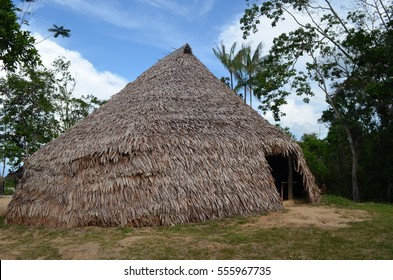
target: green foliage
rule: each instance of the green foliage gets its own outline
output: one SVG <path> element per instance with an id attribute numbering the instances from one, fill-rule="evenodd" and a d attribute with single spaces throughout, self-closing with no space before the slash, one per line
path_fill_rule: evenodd
<path id="1" fill-rule="evenodd" d="M 248 90 L 250 98 L 250 106 L 252 106 L 252 96 L 254 95 L 254 91 L 257 73 L 262 66 L 264 61 L 264 57 L 262 57 L 262 41 L 257 46 L 255 50 L 252 50 L 251 46 L 247 45 L 242 45 L 242 47 L 239 51 L 234 58 L 235 72 L 235 76 L 238 82 L 237 87 L 236 85 L 235 90 L 242 88 L 244 88 L 244 99 L 246 103 L 247 91 Z"/>
<path id="2" fill-rule="evenodd" d="M 18 21 L 17 14 L 20 10 L 13 4 L 11 0 L 0 0 L 0 64 L 0 70 L 15 71 L 18 66 L 29 67 L 34 67 L 40 63 L 40 58 L 37 51 L 34 46 L 35 40 L 31 35 L 29 31 L 23 31 Z"/>
<path id="3" fill-rule="evenodd" d="M 233 83 L 233 75 L 236 70 L 235 67 L 234 63 L 234 59 L 235 51 L 237 43 L 235 41 L 231 47 L 229 53 L 227 53 L 226 48 L 226 46 L 221 41 L 221 46 L 216 48 L 215 50 L 213 47 L 213 52 L 227 70 L 229 71 L 230 75 L 230 87 L 233 91 L 234 88 Z"/>
<path id="4" fill-rule="evenodd" d="M 328 193 L 346 197 L 348 198 L 352 197 L 351 192 L 351 153 L 349 148 L 347 144 L 347 139 L 346 134 L 344 130 L 340 124 L 332 123 L 329 130 L 326 140 L 328 147 L 328 157 L 325 158 L 326 164 L 328 166 L 329 174 L 327 178 L 327 187 Z"/>
<path id="5" fill-rule="evenodd" d="M 12 178 L 5 178 L 4 181 L 4 193 L 1 194 L 5 195 L 13 195 L 16 189 L 17 180 L 16 179 L 11 177 Z"/>
<path id="6" fill-rule="evenodd" d="M 66 131 L 78 122 L 84 118 L 90 113 L 101 105 L 104 102 L 100 100 L 92 95 L 83 96 L 79 98 L 74 97 L 73 94 L 76 84 L 74 77 L 70 74 L 69 69 L 71 64 L 70 61 L 65 61 L 64 58 L 57 58 L 52 64 L 51 72 L 54 77 L 55 102 L 56 110 L 59 122 L 59 131 L 62 133 Z"/>
<path id="7" fill-rule="evenodd" d="M 13 166 L 18 166 L 23 158 L 29 156 L 45 143 L 57 136 L 57 122 L 55 118 L 55 113 L 53 87 L 53 79 L 52 75 L 43 69 L 41 70 L 22 69 L 21 73 L 9 73 L 6 78 L 0 78 L 0 95 L 3 101 L 1 114 L 0 125 L 4 128 L 4 132 L 1 136 L 4 149 L 4 154 Z"/>
<path id="8" fill-rule="evenodd" d="M 343 197 L 331 195 L 325 195 L 327 196 L 323 196 L 323 203 L 330 205 L 343 207 L 350 208 L 356 208 L 356 206 L 357 204 L 350 200 Z"/>
<path id="9" fill-rule="evenodd" d="M 307 134 L 303 135 L 299 144 L 302 148 L 308 166 L 316 178 L 317 184 L 321 187 L 327 183 L 326 181 L 329 174 L 329 170 L 325 160 L 328 156 L 328 145 L 326 140 L 322 140 L 317 138 L 316 134 Z"/>
<path id="10" fill-rule="evenodd" d="M 36 0 L 24 0 L 22 8 L 18 8 L 11 0 L 0 0 L 0 71 L 4 71 L 7 76 L 0 78 L 0 159 L 4 167 L 7 162 L 17 169 L 23 158 L 29 156 L 42 145 L 57 136 L 59 132 L 56 112 L 55 77 L 41 65 L 40 57 L 35 47 L 36 43 L 34 38 L 29 31 L 22 30 L 22 25 L 28 25 L 27 16 L 32 3 Z M 50 31 L 56 36 L 70 37 L 70 30 L 55 25 Z M 5 170 L 3 167 L 0 175 L 4 177 Z M 89 96 L 88 101 L 96 102 Z"/>
<path id="11" fill-rule="evenodd" d="M 281 106 L 287 104 L 286 99 L 290 94 L 290 92 L 284 88 L 285 83 L 287 82 L 289 78 L 295 76 L 295 70 L 288 65 L 289 64 L 285 65 L 276 61 L 270 56 L 265 60 L 265 64 L 261 66 L 261 67 L 256 75 L 256 79 L 255 94 L 259 99 L 261 103 L 258 108 L 265 114 L 268 112 L 272 113 L 276 122 L 280 121 L 281 117 L 285 116 L 285 113 L 280 110 Z"/>
<path id="12" fill-rule="evenodd" d="M 58 26 L 54 24 L 53 27 L 53 28 L 48 29 L 48 31 L 53 33 L 54 38 L 58 38 L 56 37 L 60 36 L 68 38 L 70 37 L 70 34 L 71 30 L 67 29 L 66 29 L 62 26 Z"/>
<path id="13" fill-rule="evenodd" d="M 221 76 L 220 81 L 230 88 L 231 88 L 230 79 L 229 77 L 222 77 Z"/>
<path id="14" fill-rule="evenodd" d="M 304 135 L 299 143 L 303 150 L 308 165 L 320 186 L 325 185 L 328 193 L 345 197 L 352 198 L 351 187 L 351 152 L 347 144 L 346 134 L 341 126 L 333 123 L 330 127 L 326 139 L 319 139 L 312 135 Z M 365 201 L 393 202 L 392 175 L 393 174 L 392 165 L 386 163 L 393 162 L 391 149 L 392 143 L 392 131 L 383 130 L 378 132 L 372 132 L 363 136 L 359 141 L 359 170 L 358 174 L 361 194 L 361 199 Z"/>
<path id="15" fill-rule="evenodd" d="M 48 30 L 51 34 L 48 36 L 44 38 L 40 41 L 36 43 L 36 45 L 48 39 L 53 36 L 55 38 L 59 37 L 57 36 L 61 36 L 64 38 L 69 38 L 71 35 L 71 30 L 63 28 L 65 27 L 63 26 L 58 26 L 54 24 L 53 27 L 54 28 L 49 28 Z"/>
<path id="16" fill-rule="evenodd" d="M 235 52 L 236 50 L 237 43 L 235 42 L 230 49 L 230 53 L 227 53 L 225 45 L 221 42 L 221 48 L 217 47 L 218 48 L 212 50 L 216 56 L 221 62 L 225 68 L 229 71 L 230 75 L 230 88 L 238 93 L 241 89 L 244 92 L 239 94 L 244 100 L 246 103 L 247 95 L 247 90 L 250 94 L 250 106 L 252 106 L 252 97 L 254 94 L 255 82 L 256 76 L 264 60 L 262 56 L 262 43 L 259 43 L 253 52 L 249 45 L 242 45 L 239 51 Z M 232 85 L 235 79 L 237 82 L 236 86 Z"/>
<path id="17" fill-rule="evenodd" d="M 43 145 L 67 130 L 94 110 L 104 102 L 91 95 L 85 96 L 79 98 L 72 96 L 76 83 L 69 71 L 70 63 L 60 58 L 54 61 L 51 69 L 47 69 L 43 67 L 31 69 L 26 69 L 22 68 L 18 73 L 10 73 L 4 78 L 0 78 L 0 96 L 2 103 L 0 114 L 0 127 L 2 131 L 0 135 L 0 143 L 2 150 L 0 157 L 3 162 L 6 158 L 14 170 L 17 170 L 24 158 L 28 157 Z"/>

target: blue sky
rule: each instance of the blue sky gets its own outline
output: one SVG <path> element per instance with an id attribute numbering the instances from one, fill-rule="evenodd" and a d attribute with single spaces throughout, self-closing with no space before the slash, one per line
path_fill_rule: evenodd
<path id="1" fill-rule="evenodd" d="M 52 24 L 63 25 L 67 28 L 72 30 L 72 38 L 53 40 L 58 44 L 68 49 L 78 51 L 84 58 L 93 63 L 95 68 L 99 71 L 109 71 L 119 75 L 131 81 L 161 58 L 175 49 L 187 43 L 191 45 L 196 55 L 217 75 L 224 75 L 222 67 L 212 54 L 212 47 L 220 43 L 219 35 L 228 25 L 239 18 L 246 6 L 246 1 L 242 0 L 151 0 L 147 1 L 141 0 L 126 1 L 114 0 L 109 1 L 99 0 L 41 0 L 33 6 L 33 13 L 30 17 L 32 31 L 36 31 L 45 37 L 47 30 Z"/>

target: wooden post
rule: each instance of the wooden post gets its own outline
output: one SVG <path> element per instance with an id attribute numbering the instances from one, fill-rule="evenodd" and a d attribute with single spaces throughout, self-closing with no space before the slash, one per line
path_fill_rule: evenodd
<path id="1" fill-rule="evenodd" d="M 290 154 L 289 153 L 288 160 L 288 200 L 293 200 L 293 156 Z"/>

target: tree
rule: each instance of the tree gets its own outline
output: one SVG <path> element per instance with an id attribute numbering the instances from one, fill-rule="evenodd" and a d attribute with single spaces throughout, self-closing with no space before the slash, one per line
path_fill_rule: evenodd
<path id="1" fill-rule="evenodd" d="M 256 73 L 260 70 L 263 61 L 262 54 L 262 43 L 261 41 L 253 52 L 250 46 L 242 46 L 242 48 L 236 56 L 235 63 L 236 67 L 235 68 L 236 70 L 235 75 L 239 82 L 240 86 L 244 86 L 245 101 L 246 99 L 246 91 L 248 87 L 250 95 L 250 106 L 252 106 L 252 99 Z"/>
<path id="2" fill-rule="evenodd" d="M 42 68 L 39 54 L 35 47 L 36 43 L 34 38 L 28 30 L 22 30 L 22 25 L 28 25 L 27 17 L 31 4 L 36 0 L 23 0 L 23 8 L 17 8 L 11 0 L 0 0 L 0 71 L 4 71 L 6 78 L 0 78 L 0 146 L 1 150 L 0 159 L 3 164 L 1 172 L 1 181 L 2 185 L 7 159 L 16 167 L 21 161 L 22 157 L 29 155 L 41 145 L 52 139 L 56 134 L 55 129 L 56 121 L 53 117 L 52 89 L 49 81 L 53 78 L 47 71 Z M 54 37 L 70 37 L 70 30 L 54 25 L 54 28 L 49 30 L 54 32 Z"/>
<path id="3" fill-rule="evenodd" d="M 12 73 L 8 73 L 6 77 L 0 78 L 0 98 L 2 110 L 0 112 L 0 135 L 1 159 L 5 166 L 6 158 L 13 169 L 17 169 L 23 161 L 23 158 L 27 158 L 43 145 L 67 130 L 81 120 L 98 107 L 105 102 L 91 95 L 83 96 L 80 99 L 72 95 L 76 84 L 75 80 L 69 72 L 70 62 L 59 58 L 53 62 L 51 69 L 47 69 L 43 67 L 32 69 L 34 70 L 21 68 L 18 72 Z"/>
<path id="4" fill-rule="evenodd" d="M 262 50 L 262 43 L 258 43 L 256 50 L 252 53 L 251 46 L 243 44 L 240 50 L 236 54 L 235 52 L 237 44 L 235 41 L 232 46 L 229 53 L 226 53 L 226 49 L 225 45 L 221 42 L 221 48 L 213 49 L 213 51 L 216 56 L 230 73 L 230 89 L 237 91 L 243 89 L 243 96 L 245 103 L 247 96 L 247 89 L 250 93 L 250 106 L 252 105 L 252 101 L 253 85 L 255 76 L 262 62 L 262 58 L 261 54 Z M 235 87 L 233 86 L 233 82 L 234 78 L 238 81 Z"/>
<path id="5" fill-rule="evenodd" d="M 21 26 L 18 22 L 18 18 L 17 14 L 20 10 L 13 4 L 11 0 L 0 0 L 0 70 L 15 71 L 18 66 L 29 67 L 34 67 L 40 63 L 40 58 L 38 53 L 34 46 L 35 41 L 29 31 L 21 30 Z M 24 18 L 21 22 L 25 22 Z"/>
<path id="6" fill-rule="evenodd" d="M 234 65 L 233 62 L 235 51 L 237 43 L 236 42 L 231 46 L 230 51 L 229 53 L 226 52 L 226 48 L 222 41 L 221 43 L 221 49 L 217 46 L 215 50 L 213 47 L 213 51 L 215 55 L 221 62 L 225 68 L 229 71 L 230 75 L 230 87 L 233 91 L 234 88 L 233 83 L 233 75 L 236 70 Z"/>
<path id="7" fill-rule="evenodd" d="M 55 105 L 56 109 L 56 117 L 59 123 L 59 131 L 62 133 L 66 131 L 88 115 L 90 113 L 104 103 L 104 101 L 100 100 L 92 95 L 83 96 L 80 98 L 73 96 L 74 90 L 76 85 L 76 81 L 69 71 L 71 63 L 70 61 L 65 61 L 64 58 L 57 58 L 52 64 L 51 72 L 54 78 Z"/>
<path id="8" fill-rule="evenodd" d="M 27 25 L 29 24 L 26 18 L 29 13 L 30 5 L 36 0 L 26 0 L 22 1 L 25 5 L 21 8 L 17 8 L 11 0 L 0 0 L 0 70 L 10 71 L 14 71 L 19 67 L 28 67 L 33 68 L 41 64 L 39 53 L 34 46 L 42 41 L 36 43 L 35 39 L 28 30 L 22 30 L 22 25 Z M 48 29 L 48 31 L 53 33 L 44 40 L 52 36 L 56 38 L 59 36 L 70 38 L 70 30 L 66 29 L 62 26 L 53 25 L 53 28 Z"/>
<path id="9" fill-rule="evenodd" d="M 71 35 L 71 30 L 69 29 L 65 29 L 64 26 L 58 26 L 54 24 L 53 27 L 54 28 L 49 28 L 48 31 L 52 33 L 48 36 L 44 38 L 35 44 L 36 45 L 44 41 L 53 36 L 55 38 L 59 37 L 57 36 L 61 36 L 64 38 L 69 38 Z"/>
<path id="10" fill-rule="evenodd" d="M 230 79 L 229 77 L 222 77 L 221 76 L 220 81 L 226 85 L 227 86 L 229 87 L 227 88 L 231 88 Z"/>
<path id="11" fill-rule="evenodd" d="M 270 73 L 278 76 L 283 85 L 288 84 L 295 90 L 298 95 L 305 96 L 305 102 L 315 94 L 310 85 L 314 82 L 323 94 L 330 108 L 331 116 L 342 126 L 345 131 L 351 151 L 352 163 L 352 192 L 354 201 L 360 199 L 357 176 L 358 170 L 358 149 L 354 132 L 362 126 L 361 122 L 368 119 L 372 119 L 369 114 L 374 110 L 369 107 L 364 111 L 363 104 L 367 107 L 368 103 L 358 103 L 372 98 L 366 91 L 357 89 L 351 85 L 351 81 L 361 81 L 359 73 L 370 70 L 370 65 L 361 64 L 362 50 L 373 49 L 379 44 L 376 34 L 387 31 L 392 15 L 392 9 L 387 0 L 373 1 L 357 0 L 357 7 L 347 13 L 346 17 L 341 16 L 339 10 L 328 0 L 315 2 L 300 0 L 271 0 L 260 4 L 254 3 L 246 11 L 241 21 L 245 38 L 252 32 L 256 32 L 259 24 L 259 17 L 263 16 L 271 20 L 272 26 L 276 26 L 279 21 L 284 20 L 286 15 L 290 17 L 299 25 L 296 30 L 281 35 L 274 40 L 274 44 L 269 53 L 269 61 L 273 68 L 288 69 L 287 72 Z M 268 92 L 263 92 L 265 110 L 272 108 L 279 111 L 281 105 L 285 103 L 285 97 L 288 93 L 279 86 Z M 309 58 L 305 71 L 297 69 L 297 62 L 302 57 Z M 308 17 L 308 22 L 301 21 L 299 14 Z M 380 95 L 385 104 L 391 100 Z M 359 36 L 364 38 L 359 40 Z"/>
<path id="12" fill-rule="evenodd" d="M 3 150 L 4 152 L 3 157 L 7 158 L 12 166 L 18 167 L 24 157 L 28 157 L 44 144 L 51 140 L 58 135 L 57 125 L 58 123 L 55 117 L 55 113 L 53 87 L 53 77 L 49 72 L 44 69 L 39 70 L 21 69 L 20 73 L 9 73 L 5 78 L 0 78 L 0 95 L 3 102 L 2 107 L 2 113 L 0 121 L 0 125 L 4 130 L 1 136 Z"/>
<path id="13" fill-rule="evenodd" d="M 327 181 L 329 174 L 329 169 L 327 164 L 328 154 L 328 144 L 326 139 L 322 140 L 318 138 L 316 134 L 304 134 L 301 138 L 299 144 L 303 151 L 306 162 L 310 169 L 314 175 L 319 186 L 326 186 Z"/>
<path id="14" fill-rule="evenodd" d="M 234 67 L 234 75 L 237 81 L 236 85 L 234 89 L 237 93 L 242 87 L 243 89 L 243 93 L 242 95 L 246 104 L 247 100 L 247 95 L 248 81 L 248 77 L 244 62 L 245 60 L 247 50 L 245 45 L 242 45 L 241 49 L 238 51 L 234 58 L 232 63 Z"/>

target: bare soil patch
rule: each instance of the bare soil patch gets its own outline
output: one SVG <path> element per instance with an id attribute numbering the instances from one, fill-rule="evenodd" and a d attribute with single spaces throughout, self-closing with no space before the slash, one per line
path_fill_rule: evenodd
<path id="1" fill-rule="evenodd" d="M 359 222 L 371 219 L 372 217 L 367 211 L 359 210 L 342 209 L 333 207 L 323 206 L 315 206 L 303 203 L 299 204 L 288 201 L 284 202 L 285 211 L 282 213 L 276 212 L 270 213 L 267 215 L 259 217 L 255 224 L 256 225 L 262 227 L 276 227 L 285 226 L 294 227 L 313 226 L 325 229 L 333 229 L 349 227 L 351 222 Z"/>

